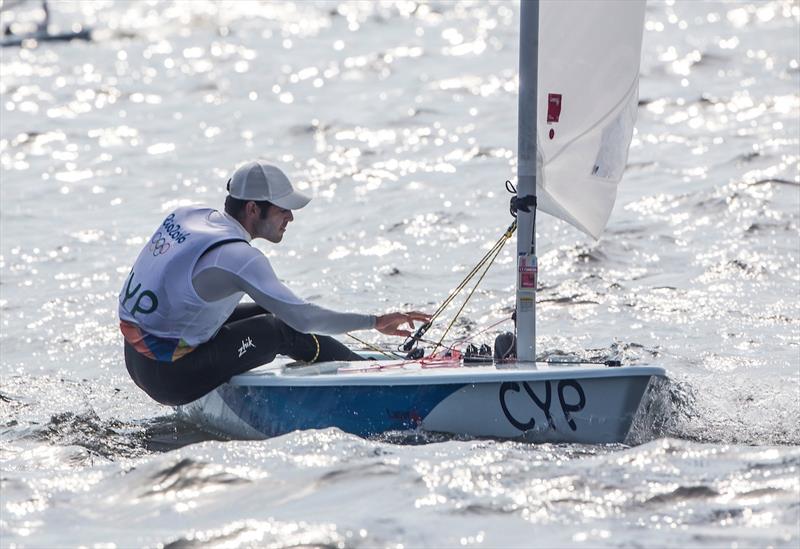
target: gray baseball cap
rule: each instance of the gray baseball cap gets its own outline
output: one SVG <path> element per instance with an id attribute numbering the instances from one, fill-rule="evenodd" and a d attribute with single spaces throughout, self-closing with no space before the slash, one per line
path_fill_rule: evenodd
<path id="1" fill-rule="evenodd" d="M 296 191 L 286 175 L 276 166 L 260 161 L 250 161 L 239 167 L 234 173 L 228 183 L 229 196 L 240 200 L 267 201 L 282 208 L 293 210 L 302 208 L 308 204 L 310 197 Z"/>

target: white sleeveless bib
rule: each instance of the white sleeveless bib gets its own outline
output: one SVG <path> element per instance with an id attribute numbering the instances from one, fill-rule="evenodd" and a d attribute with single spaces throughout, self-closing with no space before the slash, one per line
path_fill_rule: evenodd
<path id="1" fill-rule="evenodd" d="M 139 255 L 119 295 L 119 316 L 121 320 L 135 324 L 146 333 L 157 337 L 183 340 L 188 346 L 196 346 L 211 339 L 238 304 L 245 293 L 237 293 L 214 302 L 206 302 L 197 295 L 192 283 L 192 272 L 200 256 L 212 247 L 226 241 L 249 241 L 249 235 L 237 224 L 219 211 L 208 208 L 184 207 L 176 210 L 165 219 Z"/>

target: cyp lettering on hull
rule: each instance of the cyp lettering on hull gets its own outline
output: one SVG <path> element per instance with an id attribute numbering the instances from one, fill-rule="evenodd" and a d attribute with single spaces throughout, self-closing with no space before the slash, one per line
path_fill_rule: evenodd
<path id="1" fill-rule="evenodd" d="M 574 380 L 560 380 L 557 386 L 558 398 L 562 412 L 567 423 L 572 431 L 577 431 L 577 426 L 571 414 L 582 410 L 586 404 L 585 394 L 580 384 Z M 532 413 L 530 419 L 524 422 L 513 415 L 509 409 L 506 396 L 509 391 L 520 393 L 520 384 L 516 382 L 503 382 L 499 391 L 499 399 L 501 407 L 506 418 L 514 427 L 524 432 L 536 428 L 536 421 Z M 552 395 L 551 381 L 541 382 L 545 389 L 544 400 L 540 399 L 527 382 L 522 382 L 522 386 L 530 399 L 544 415 L 548 425 L 548 430 L 557 430 L 551 413 Z M 567 387 L 572 388 L 578 395 L 578 403 L 567 402 L 564 391 Z"/>

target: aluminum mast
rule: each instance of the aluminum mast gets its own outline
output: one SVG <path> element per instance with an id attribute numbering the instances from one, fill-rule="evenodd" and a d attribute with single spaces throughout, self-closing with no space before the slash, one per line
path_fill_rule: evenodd
<path id="1" fill-rule="evenodd" d="M 519 209 L 517 220 L 517 259 L 516 306 L 517 357 L 519 361 L 534 362 L 536 357 L 535 334 L 535 305 L 537 274 L 537 264 L 535 240 L 535 207 L 537 164 L 537 129 L 539 0 L 520 0 L 519 94 L 518 105 L 518 173 L 517 196 L 520 203 L 527 197 L 535 197 L 528 213 Z"/>

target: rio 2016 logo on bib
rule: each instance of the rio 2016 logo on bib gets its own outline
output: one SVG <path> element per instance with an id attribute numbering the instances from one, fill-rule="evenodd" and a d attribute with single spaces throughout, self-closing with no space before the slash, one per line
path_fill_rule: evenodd
<path id="1" fill-rule="evenodd" d="M 156 256 L 164 254 L 170 249 L 170 245 L 162 235 L 161 231 L 157 231 L 152 238 L 149 244 L 148 249 L 152 252 L 153 256 L 158 257 Z"/>
<path id="2" fill-rule="evenodd" d="M 175 216 L 174 211 L 166 218 L 162 224 L 163 229 L 156 232 L 151 239 L 149 243 L 148 248 L 154 257 L 165 254 L 170 249 L 171 245 L 167 240 L 167 236 L 176 244 L 182 244 L 190 235 L 190 233 L 181 231 L 181 225 L 174 222 Z"/>
<path id="3" fill-rule="evenodd" d="M 174 222 L 175 214 L 173 211 L 165 220 L 162 225 L 170 238 L 178 244 L 183 243 L 190 235 L 190 233 L 181 231 L 181 225 Z"/>

